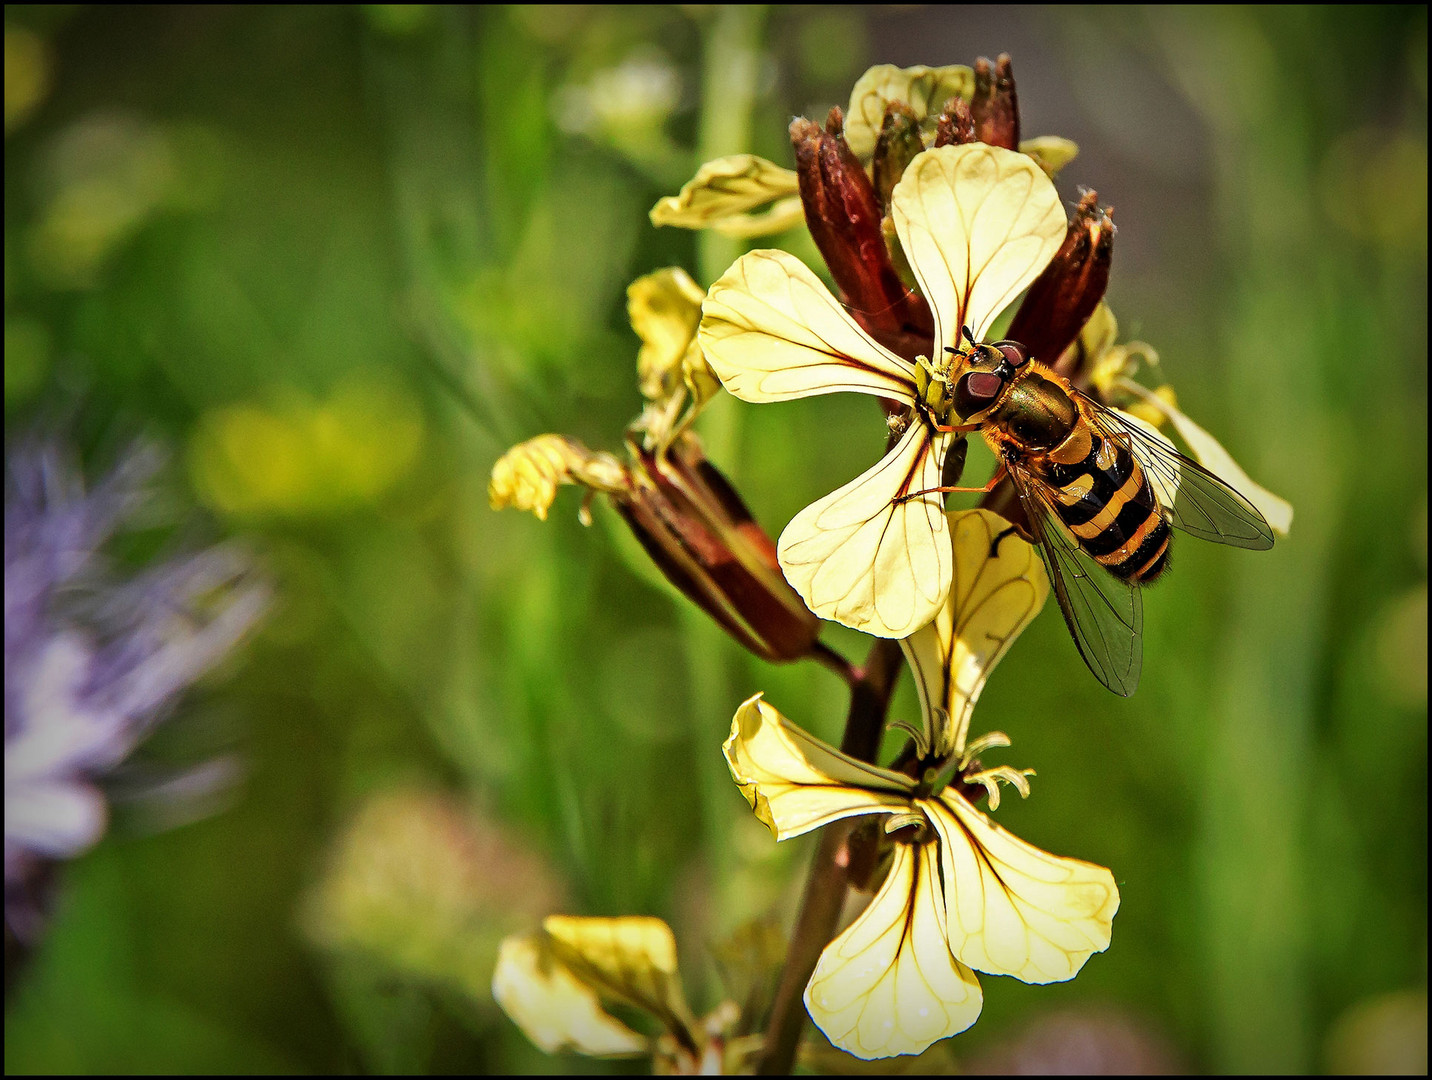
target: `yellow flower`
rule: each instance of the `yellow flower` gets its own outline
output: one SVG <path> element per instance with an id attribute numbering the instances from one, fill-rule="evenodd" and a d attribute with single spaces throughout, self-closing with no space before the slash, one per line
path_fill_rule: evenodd
<path id="1" fill-rule="evenodd" d="M 746 238 L 776 234 L 804 223 L 797 173 L 750 153 L 719 158 L 705 163 L 677 195 L 663 197 L 649 212 L 653 225 L 715 230 L 731 237 Z M 924 149 L 933 145 L 939 120 L 948 102 L 957 98 L 968 104 L 976 98 L 976 72 L 967 65 L 897 67 L 886 63 L 869 68 L 854 85 L 845 117 L 844 136 L 852 152 L 869 169 L 890 105 L 910 116 Z M 1019 151 L 1031 157 L 1051 178 L 1074 158 L 1079 150 L 1072 141 L 1056 136 L 1040 136 L 1018 142 Z"/>
<path id="2" fill-rule="evenodd" d="M 1107 304 L 1101 303 L 1060 362 L 1061 368 L 1086 372 L 1091 384 L 1106 401 L 1124 406 L 1130 414 L 1154 426 L 1171 425 L 1200 464 L 1248 499 L 1277 533 L 1288 535 L 1294 511 L 1290 503 L 1253 481 L 1224 447 L 1178 408 L 1173 388 L 1166 384 L 1152 391 L 1132 379 L 1143 362 L 1157 369 L 1158 353 L 1143 341 L 1117 345 L 1118 323 Z"/>
<path id="3" fill-rule="evenodd" d="M 743 1071 L 759 1047 L 759 1039 L 732 1036 L 740 1013 L 728 1000 L 699 1022 L 692 1014 L 682 994 L 674 938 L 665 921 L 648 917 L 594 918 L 551 916 L 544 920 L 542 933 L 509 937 L 502 943 L 491 987 L 498 1004 L 535 1044 L 547 1053 L 574 1052 L 593 1057 L 653 1056 L 656 1073 L 729 1073 Z M 657 1037 L 643 1036 L 604 1010 L 602 1000 L 619 1002 L 654 1017 L 664 1031 Z"/>
<path id="4" fill-rule="evenodd" d="M 677 195 L 664 197 L 650 211 L 650 220 L 654 226 L 677 226 L 692 229 L 712 228 L 728 236 L 746 238 L 775 234 L 801 224 L 803 215 L 796 173 L 752 154 L 738 154 L 706 162 Z"/>
<path id="5" fill-rule="evenodd" d="M 1108 869 L 1047 853 L 1006 832 L 973 806 L 961 789 L 982 783 L 990 790 L 992 809 L 1001 779 L 1025 788 L 1023 774 L 1006 768 L 979 771 L 973 753 L 1008 741 L 995 733 L 966 747 L 962 727 L 990 671 L 1047 597 L 1048 585 L 1032 547 L 1007 532 L 1001 519 L 983 510 L 951 515 L 957 583 L 937 621 L 904 645 L 919 678 L 925 728 L 916 734 L 918 778 L 851 758 L 793 725 L 758 695 L 741 705 L 723 749 L 735 780 L 759 817 L 782 840 L 851 816 L 880 814 L 894 840 L 890 870 L 868 908 L 824 950 L 804 995 L 809 1014 L 834 1045 L 863 1059 L 918 1053 L 975 1023 L 983 1002 L 975 970 L 1043 983 L 1072 979 L 1090 955 L 1108 947 L 1119 894 Z"/>
<path id="6" fill-rule="evenodd" d="M 892 104 L 905 107 L 916 122 L 924 146 L 931 146 L 936 136 L 938 122 L 950 99 L 958 97 L 968 103 L 976 98 L 976 71 L 965 65 L 899 67 L 884 63 L 868 69 L 854 85 L 846 113 L 845 136 L 852 151 L 863 161 L 868 161 L 874 156 L 888 109 Z M 1019 151 L 1031 156 L 1051 178 L 1078 154 L 1077 145 L 1070 140 L 1055 136 L 1040 136 L 1018 142 Z"/>
<path id="7" fill-rule="evenodd" d="M 707 364 L 696 339 L 705 293 L 681 267 L 669 267 L 646 275 L 632 283 L 627 289 L 629 322 L 642 342 L 637 358 L 639 387 L 648 405 L 635 426 L 644 433 L 647 449 L 665 448 L 686 428 L 721 387 L 718 379 Z"/>
<path id="8" fill-rule="evenodd" d="M 880 637 L 904 638 L 931 620 L 949 593 L 951 570 L 942 496 L 929 492 L 940 485 L 943 460 L 953 435 L 944 428 L 955 414 L 950 391 L 957 377 L 964 327 L 980 342 L 996 316 L 1038 276 L 1065 238 L 1067 223 L 1054 186 L 1028 156 L 999 148 L 972 144 L 928 149 L 913 160 L 893 192 L 892 214 L 902 247 L 935 317 L 933 357 L 910 362 L 873 341 L 807 267 L 785 252 L 765 250 L 745 254 L 712 288 L 704 306 L 699 341 L 709 363 L 729 391 L 748 402 L 780 401 L 843 390 L 892 399 L 915 410 L 914 418 L 879 464 L 797 515 L 779 539 L 778 557 L 787 578 L 816 614 Z"/>

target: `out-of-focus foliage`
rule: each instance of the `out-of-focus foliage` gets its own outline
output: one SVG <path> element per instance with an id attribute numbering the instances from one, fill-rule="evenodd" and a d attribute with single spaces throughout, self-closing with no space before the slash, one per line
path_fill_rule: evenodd
<path id="1" fill-rule="evenodd" d="M 721 999 L 711 944 L 754 915 L 791 916 L 808 847 L 773 844 L 729 780 L 719 749 L 738 703 L 762 689 L 827 739 L 838 739 L 844 688 L 814 664 L 762 665 L 653 580 L 621 523 L 577 524 L 578 494 L 562 492 L 545 523 L 487 508 L 487 473 L 504 448 L 550 430 L 610 451 L 640 404 L 625 288 L 643 273 L 681 265 L 706 289 L 746 242 L 650 226 L 646 211 L 713 157 L 748 152 L 789 168 L 789 117 L 823 117 L 871 63 L 949 65 L 1010 51 L 1028 132 L 1066 135 L 1081 149 L 1055 180 L 1065 201 L 1089 184 L 1118 212 L 1110 301 L 1128 338 L 1151 343 L 1184 407 L 1259 481 L 1297 506 L 1292 533 L 1264 556 L 1181 544 L 1168 577 L 1147 595 L 1145 678 L 1135 698 L 1117 701 L 1089 677 L 1052 610 L 1035 620 L 984 689 L 981 720 L 1013 736 L 1040 796 L 999 810 L 1018 836 L 1113 868 L 1123 899 L 1113 946 L 1070 984 L 1038 989 L 986 978 L 984 1020 L 946 1048 L 962 1064 L 1045 1060 L 1046 1046 L 1086 1028 L 1103 1059 L 1227 1071 L 1386 1068 L 1426 1033 L 1426 14 L 1422 9 L 1243 9 L 773 8 L 736 17 L 704 7 L 376 7 L 6 9 L 5 410 L 11 430 L 63 426 L 98 471 L 140 432 L 177 448 L 190 486 L 170 492 L 261 553 L 276 586 L 275 606 L 235 677 L 198 689 L 185 706 L 235 735 L 248 763 L 231 810 L 162 835 L 120 812 L 105 843 L 64 869 L 49 936 L 8 982 L 5 1062 L 9 1071 L 589 1070 L 592 1061 L 541 1056 L 480 991 L 497 937 L 548 913 L 662 916 L 674 928 L 692 1001 Z M 880 410 L 855 394 L 753 409 L 718 395 L 696 429 L 773 536 L 804 506 L 859 474 L 884 445 Z M 892 716 L 915 722 L 919 704 L 906 677 Z M 797 230 L 772 239 L 814 265 L 807 235 Z M 828 642 L 855 657 L 864 639 L 835 627 Z"/>

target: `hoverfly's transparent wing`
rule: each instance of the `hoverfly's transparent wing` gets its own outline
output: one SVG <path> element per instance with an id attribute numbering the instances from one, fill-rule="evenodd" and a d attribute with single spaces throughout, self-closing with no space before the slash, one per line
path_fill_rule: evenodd
<path id="1" fill-rule="evenodd" d="M 1047 568 L 1061 612 L 1085 664 L 1105 687 L 1124 698 L 1133 694 L 1139 683 L 1142 661 L 1142 601 L 1139 586 L 1111 574 L 1084 551 L 1058 519 L 1053 508 L 1041 492 L 1041 482 L 1025 473 L 1015 461 L 1005 463 Z"/>
<path id="2" fill-rule="evenodd" d="M 1272 529 L 1258 509 L 1244 496 L 1208 470 L 1141 427 L 1131 417 L 1104 406 L 1081 394 L 1093 422 L 1104 434 L 1127 443 L 1133 456 L 1147 473 L 1160 497 L 1166 492 L 1177 492 L 1172 507 L 1167 507 L 1170 526 L 1199 538 L 1240 548 L 1264 550 L 1272 547 L 1274 540 Z"/>

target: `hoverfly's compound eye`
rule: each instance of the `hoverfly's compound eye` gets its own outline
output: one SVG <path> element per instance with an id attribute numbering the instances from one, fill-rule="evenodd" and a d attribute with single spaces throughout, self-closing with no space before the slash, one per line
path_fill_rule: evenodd
<path id="1" fill-rule="evenodd" d="M 995 372 L 969 372 L 957 382 L 953 395 L 953 403 L 956 410 L 962 417 L 968 417 L 991 406 L 999 396 L 1004 386 L 1004 380 Z"/>
<path id="2" fill-rule="evenodd" d="M 996 342 L 994 347 L 1001 353 L 1013 368 L 1018 369 L 1029 361 L 1029 354 L 1023 345 L 1012 341 Z"/>

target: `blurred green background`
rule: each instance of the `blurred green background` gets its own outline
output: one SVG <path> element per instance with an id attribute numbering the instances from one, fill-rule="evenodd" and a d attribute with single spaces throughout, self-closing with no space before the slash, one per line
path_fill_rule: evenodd
<path id="1" fill-rule="evenodd" d="M 1006 761 L 1039 771 L 1030 801 L 1006 803 L 998 817 L 1032 843 L 1111 866 L 1124 896 L 1111 947 L 1070 984 L 1039 988 L 988 977 L 983 1019 L 950 1047 L 965 1068 L 991 1067 L 1057 1017 L 1139 1042 L 1149 1067 L 1211 1071 L 1376 1071 L 1425 1054 L 1427 947 L 1427 28 L 1425 8 L 1150 9 L 562 7 L 7 8 L 5 14 L 5 413 L 10 432 L 63 429 L 98 469 L 136 432 L 173 447 L 172 488 L 261 555 L 280 597 L 261 634 L 185 705 L 233 734 L 248 769 L 226 812 L 169 832 L 123 810 L 101 847 L 64 868 L 52 931 L 6 994 L 6 1071 L 562 1071 L 588 1063 L 540 1056 L 485 996 L 496 939 L 551 912 L 661 914 L 675 927 L 690 996 L 709 1008 L 719 993 L 707 945 L 750 916 L 790 917 L 810 847 L 773 844 L 730 782 L 718 749 L 736 704 L 757 690 L 817 734 L 838 739 L 845 691 L 814 664 L 777 669 L 747 656 L 659 583 L 612 513 L 578 524 L 579 494 L 564 493 L 548 522 L 487 509 L 487 470 L 509 444 L 552 430 L 613 450 L 639 405 L 623 289 L 638 274 L 679 263 L 708 285 L 739 249 L 729 240 L 649 227 L 645 211 L 711 155 L 750 150 L 789 165 L 789 117 L 822 115 L 872 62 L 946 64 L 1011 52 L 1027 134 L 1063 134 L 1082 148 L 1058 186 L 1094 185 L 1120 225 L 1109 299 L 1125 333 L 1156 345 L 1183 407 L 1297 510 L 1292 535 L 1263 556 L 1183 542 L 1170 577 L 1147 596 L 1146 673 L 1133 700 L 1114 699 L 1086 673 L 1051 605 L 994 675 L 974 722 L 1014 737 Z M 797 510 L 867 467 L 884 434 L 870 402 L 841 395 L 761 409 L 721 400 L 700 423 L 709 449 L 774 535 Z M 832 627 L 826 639 L 854 659 L 865 651 L 860 635 Z M 908 677 L 891 715 L 915 713 Z"/>

